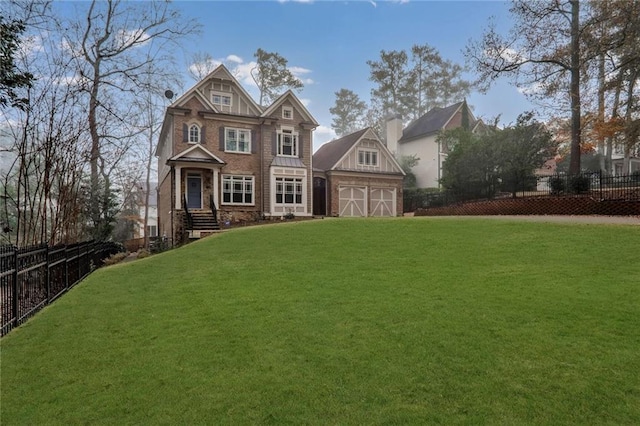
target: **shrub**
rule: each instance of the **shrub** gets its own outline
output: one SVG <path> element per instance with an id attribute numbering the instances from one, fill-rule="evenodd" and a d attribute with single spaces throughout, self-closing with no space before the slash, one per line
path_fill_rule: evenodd
<path id="1" fill-rule="evenodd" d="M 565 181 L 562 177 L 558 176 L 554 176 L 550 177 L 548 182 L 551 193 L 555 195 L 562 194 L 565 190 Z"/>
<path id="2" fill-rule="evenodd" d="M 110 256 L 103 261 L 104 265 L 107 266 L 119 263 L 120 262 L 125 259 L 128 255 L 126 252 L 120 252 Z"/>
<path id="3" fill-rule="evenodd" d="M 143 249 L 139 249 L 137 253 L 137 258 L 140 259 L 150 256 L 151 252 L 150 254 L 149 250 Z"/>
<path id="4" fill-rule="evenodd" d="M 587 192 L 590 190 L 591 182 L 590 177 L 582 175 L 578 175 L 569 177 L 568 182 L 568 188 L 571 193 L 578 194 Z"/>

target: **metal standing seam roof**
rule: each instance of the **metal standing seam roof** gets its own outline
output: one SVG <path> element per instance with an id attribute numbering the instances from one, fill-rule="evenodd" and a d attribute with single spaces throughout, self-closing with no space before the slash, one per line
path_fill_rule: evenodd
<path id="1" fill-rule="evenodd" d="M 336 139 L 321 146 L 313 155 L 313 163 L 314 169 L 318 169 L 323 171 L 327 171 L 333 168 L 336 164 L 344 155 L 370 128 L 366 128 L 337 139 Z"/>

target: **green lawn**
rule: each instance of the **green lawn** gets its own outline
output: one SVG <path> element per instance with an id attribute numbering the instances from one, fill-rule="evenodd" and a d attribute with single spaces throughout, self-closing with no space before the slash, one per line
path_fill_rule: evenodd
<path id="1" fill-rule="evenodd" d="M 640 226 L 575 225 L 484 220 L 408 218 L 383 220 L 321 220 L 235 230 L 199 241 L 183 248 L 127 264 L 103 268 L 1 341 L 1 424 L 425 424 L 638 424 L 640 416 Z"/>

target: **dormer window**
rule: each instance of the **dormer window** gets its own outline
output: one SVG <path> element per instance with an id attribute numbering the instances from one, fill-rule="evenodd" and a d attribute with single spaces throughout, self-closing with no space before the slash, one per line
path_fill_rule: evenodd
<path id="1" fill-rule="evenodd" d="M 293 118 L 293 108 L 284 106 L 282 109 L 282 117 L 283 119 L 292 120 Z"/>
<path id="2" fill-rule="evenodd" d="M 193 124 L 189 126 L 188 141 L 190 143 L 200 143 L 201 141 L 201 135 L 200 128 L 197 124 Z"/>
<path id="3" fill-rule="evenodd" d="M 292 129 L 284 129 L 284 128 L 277 133 L 278 140 L 277 149 L 277 155 L 281 156 L 298 157 L 298 133 L 293 131 Z"/>

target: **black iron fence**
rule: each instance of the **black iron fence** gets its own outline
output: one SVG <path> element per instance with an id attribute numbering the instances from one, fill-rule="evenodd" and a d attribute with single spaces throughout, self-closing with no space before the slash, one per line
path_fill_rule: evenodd
<path id="1" fill-rule="evenodd" d="M 470 183 L 464 190 L 454 191 L 441 191 L 414 189 L 404 191 L 404 205 L 405 211 L 413 211 L 419 208 L 441 207 L 470 201 L 505 198 L 558 197 L 590 197 L 597 200 L 640 201 L 640 172 L 628 175 L 611 176 L 599 173 L 585 173 L 578 175 L 572 175 L 532 176 L 516 184 L 501 182 L 480 182 Z"/>
<path id="2" fill-rule="evenodd" d="M 50 247 L 45 244 L 37 246 L 18 248 L 14 246 L 0 246 L 0 311 L 1 323 L 0 336 L 4 336 L 14 328 L 23 323 L 41 309 L 55 300 L 76 284 L 96 268 L 102 266 L 104 259 L 122 250 L 121 246 L 115 243 L 89 241 L 71 245 L 62 245 Z"/>

